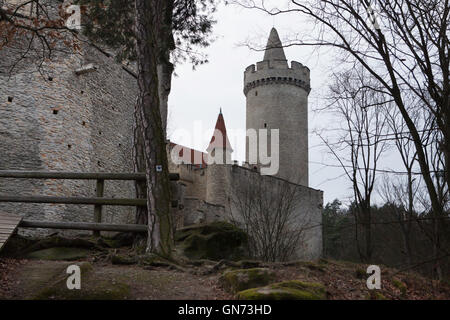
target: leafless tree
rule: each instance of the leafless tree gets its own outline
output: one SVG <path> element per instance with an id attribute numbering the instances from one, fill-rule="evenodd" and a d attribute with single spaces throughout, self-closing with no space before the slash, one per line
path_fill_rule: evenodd
<path id="1" fill-rule="evenodd" d="M 361 260 L 370 262 L 373 254 L 372 227 L 372 198 L 374 191 L 379 160 L 387 145 L 385 138 L 386 126 L 386 119 L 381 111 L 381 107 L 386 103 L 386 96 L 379 91 L 373 90 L 374 86 L 373 80 L 363 69 L 359 68 L 352 71 L 336 74 L 335 81 L 330 88 L 329 104 L 328 108 L 339 118 L 344 125 L 340 129 L 339 133 L 334 135 L 335 139 L 331 140 L 319 134 L 322 140 L 339 163 L 352 184 L 354 205 L 350 207 L 354 210 L 356 243 Z"/>
<path id="2" fill-rule="evenodd" d="M 305 210 L 301 210 L 301 201 L 300 189 L 298 185 L 280 179 L 276 180 L 265 177 L 255 179 L 248 174 L 246 180 L 235 188 L 234 192 L 230 199 L 231 221 L 244 230 L 249 235 L 249 252 L 252 257 L 266 261 L 286 261 L 302 248 L 307 230 L 314 227 Z"/>
<path id="3" fill-rule="evenodd" d="M 298 14 L 311 19 L 311 25 L 315 25 L 315 32 L 310 32 L 311 36 L 300 39 L 293 39 L 288 45 L 326 46 L 335 48 L 342 51 L 343 67 L 357 63 L 363 66 L 366 71 L 378 81 L 380 90 L 391 97 L 403 118 L 417 153 L 417 158 L 432 208 L 432 212 L 437 222 L 445 215 L 435 181 L 419 131 L 410 114 L 407 97 L 412 94 L 432 115 L 441 134 L 441 145 L 445 167 L 443 174 L 448 189 L 450 181 L 449 167 L 450 159 L 450 69 L 450 48 L 448 36 L 450 23 L 450 0 L 395 0 L 391 1 L 379 0 L 322 0 L 290 1 L 285 7 L 268 7 L 265 0 L 241 0 L 236 2 L 248 8 L 260 10 L 271 15 Z"/>
<path id="4" fill-rule="evenodd" d="M 46 72 L 46 63 L 52 60 L 58 53 L 71 54 L 76 54 L 80 49 L 80 41 L 77 30 L 66 26 L 67 20 L 71 12 L 66 12 L 68 8 L 61 3 L 57 8 L 50 6 L 49 1 L 35 0 L 2 0 L 0 3 L 0 50 L 11 51 L 10 55 L 3 55 L 3 59 L 0 63 L 0 72 L 11 75 L 20 71 L 27 70 L 31 72 L 38 71 L 42 74 Z M 29 69 L 29 65 L 36 66 L 35 70 Z"/>

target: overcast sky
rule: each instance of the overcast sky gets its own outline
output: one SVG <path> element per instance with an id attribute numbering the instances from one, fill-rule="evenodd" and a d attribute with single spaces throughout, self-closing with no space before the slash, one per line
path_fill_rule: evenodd
<path id="1" fill-rule="evenodd" d="M 263 59 L 263 52 L 252 50 L 243 44 L 249 42 L 261 46 L 265 46 L 271 27 L 276 27 L 282 41 L 302 32 L 309 32 L 310 24 L 298 14 L 273 17 L 259 11 L 246 9 L 235 5 L 220 5 L 215 17 L 217 22 L 214 28 L 214 35 L 217 39 L 209 48 L 205 49 L 209 59 L 209 64 L 198 67 L 194 72 L 189 64 L 177 66 L 176 71 L 178 76 L 173 79 L 172 90 L 169 100 L 169 137 L 175 142 L 204 151 L 212 134 L 220 108 L 222 108 L 226 125 L 228 130 L 245 129 L 246 109 L 245 97 L 243 93 L 243 72 L 247 66 Z M 313 111 L 324 104 L 322 97 L 325 92 L 330 73 L 333 68 L 333 55 L 326 51 L 320 52 L 313 48 L 293 46 L 285 49 L 287 59 L 301 62 L 311 68 L 311 81 L 312 91 L 309 98 L 309 155 L 310 163 L 309 175 L 310 187 L 323 190 L 325 203 L 337 198 L 344 200 L 352 195 L 349 182 L 342 176 L 343 172 L 340 168 L 326 167 L 316 163 L 336 164 L 313 131 L 317 128 L 326 127 L 328 122 L 335 120 L 329 115 L 319 114 Z M 200 124 L 206 133 L 203 141 L 197 142 L 187 141 L 175 133 L 180 129 L 193 132 L 195 123 Z M 245 160 L 245 135 L 233 140 L 231 142 L 235 151 L 233 159 L 241 161 Z"/>

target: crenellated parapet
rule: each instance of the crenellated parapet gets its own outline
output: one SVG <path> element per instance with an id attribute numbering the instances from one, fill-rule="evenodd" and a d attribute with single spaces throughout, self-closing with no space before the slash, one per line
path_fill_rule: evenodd
<path id="1" fill-rule="evenodd" d="M 246 95 L 252 89 L 261 86 L 275 84 L 286 84 L 299 87 L 305 90 L 308 94 L 311 90 L 310 83 L 310 72 L 309 68 L 296 61 L 291 61 L 291 67 L 289 68 L 285 60 L 270 60 L 266 61 L 262 61 L 247 67 L 244 73 L 244 94 Z"/>

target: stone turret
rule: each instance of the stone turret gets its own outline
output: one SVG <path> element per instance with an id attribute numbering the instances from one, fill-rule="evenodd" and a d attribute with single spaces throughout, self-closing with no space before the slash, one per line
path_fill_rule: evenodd
<path id="1" fill-rule="evenodd" d="M 207 182 L 207 188 L 206 201 L 213 204 L 216 204 L 225 206 L 227 201 L 228 196 L 227 193 L 229 180 L 228 178 L 229 168 L 231 164 L 231 155 L 233 151 L 227 135 L 226 127 L 222 111 L 220 110 L 213 135 L 210 143 L 207 149 L 208 155 Z"/>
<path id="2" fill-rule="evenodd" d="M 272 28 L 267 44 L 263 61 L 257 63 L 246 68 L 244 75 L 244 93 L 246 97 L 246 123 L 247 129 L 253 129 L 257 130 L 264 129 L 279 129 L 279 159 L 280 167 L 277 176 L 302 185 L 308 186 L 308 97 L 310 90 L 310 70 L 298 62 L 292 61 L 290 67 L 286 58 L 283 47 L 276 29 Z M 246 149 L 246 161 L 249 161 L 249 141 L 247 138 Z"/>

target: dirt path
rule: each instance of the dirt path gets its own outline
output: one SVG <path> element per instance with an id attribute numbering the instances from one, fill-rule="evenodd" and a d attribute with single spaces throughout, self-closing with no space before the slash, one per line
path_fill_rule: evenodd
<path id="1" fill-rule="evenodd" d="M 152 267 L 137 265 L 114 265 L 109 261 L 96 261 L 89 258 L 72 262 L 65 261 L 19 260 L 2 258 L 0 262 L 0 299 L 83 299 L 92 300 L 97 299 L 108 300 L 115 299 L 136 300 L 233 299 L 233 295 L 225 292 L 218 280 L 224 269 L 210 275 L 201 275 L 200 269 L 190 268 L 189 273 L 164 267 Z M 275 272 L 274 283 L 289 280 L 298 280 L 323 284 L 327 293 L 327 299 L 387 299 L 391 300 L 404 299 L 450 299 L 450 286 L 444 283 L 425 278 L 413 273 L 405 273 L 382 266 L 382 289 L 375 292 L 367 290 L 366 284 L 366 265 L 333 261 L 322 261 L 320 262 L 297 262 L 291 265 L 282 266 L 274 264 L 268 267 Z M 66 284 L 66 268 L 73 264 L 82 265 L 81 290 L 68 290 Z"/>
<path id="2" fill-rule="evenodd" d="M 0 299 L 118 299 L 148 300 L 146 299 L 166 300 L 189 299 L 222 299 L 231 298 L 217 285 L 217 276 L 199 276 L 188 273 L 160 268 L 148 270 L 138 266 L 120 266 L 97 263 L 92 264 L 93 268 L 81 278 L 81 289 L 75 296 L 62 284 L 67 267 L 72 264 L 78 264 L 82 261 L 71 262 L 59 261 L 22 260 L 7 276 L 8 290 L 0 290 Z"/>

